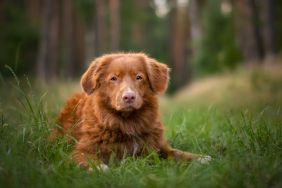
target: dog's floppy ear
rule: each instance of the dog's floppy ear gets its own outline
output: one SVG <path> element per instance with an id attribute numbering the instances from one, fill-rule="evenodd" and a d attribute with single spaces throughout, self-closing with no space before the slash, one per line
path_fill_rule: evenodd
<path id="1" fill-rule="evenodd" d="M 151 58 L 147 58 L 147 67 L 148 77 L 152 91 L 158 94 L 164 93 L 167 88 L 169 79 L 169 70 L 170 70 L 167 65 L 161 63 L 156 60 Z"/>
<path id="2" fill-rule="evenodd" d="M 104 70 L 104 63 L 105 65 L 103 58 L 97 58 L 91 63 L 87 70 L 83 75 L 80 82 L 82 87 L 85 92 L 89 95 L 97 88 L 99 87 L 99 79 L 101 75 L 102 71 L 103 68 Z"/>

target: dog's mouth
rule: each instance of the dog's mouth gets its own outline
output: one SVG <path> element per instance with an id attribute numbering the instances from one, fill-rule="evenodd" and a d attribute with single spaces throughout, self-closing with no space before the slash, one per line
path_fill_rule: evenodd
<path id="1" fill-rule="evenodd" d="M 131 112 L 135 110 L 136 110 L 140 109 L 134 105 L 127 104 L 125 105 L 119 105 L 115 108 L 117 111 L 124 112 Z"/>
<path id="2" fill-rule="evenodd" d="M 138 105 L 138 107 L 131 105 L 126 105 L 128 106 L 123 106 L 119 108 L 116 108 L 117 113 L 124 118 L 127 118 L 133 114 L 141 108 L 141 106 L 139 107 Z"/>
<path id="3" fill-rule="evenodd" d="M 129 112 L 127 111 L 131 112 L 129 111 L 134 111 L 136 109 L 134 107 L 130 106 L 126 107 L 125 107 L 120 110 L 121 111 Z"/>
<path id="4" fill-rule="evenodd" d="M 119 103 L 121 104 L 114 105 L 115 110 L 119 112 L 132 112 L 138 110 L 142 107 L 142 103 Z"/>

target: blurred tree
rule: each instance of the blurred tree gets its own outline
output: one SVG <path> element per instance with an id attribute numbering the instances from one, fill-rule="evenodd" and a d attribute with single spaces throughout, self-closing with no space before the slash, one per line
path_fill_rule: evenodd
<path id="1" fill-rule="evenodd" d="M 121 41 L 120 46 L 122 50 L 129 51 L 140 51 L 145 52 L 156 58 L 164 63 L 168 62 L 168 36 L 169 30 L 167 17 L 163 16 L 164 17 L 157 16 L 155 10 L 155 6 L 153 0 L 123 0 L 121 4 L 121 37 Z"/>
<path id="2" fill-rule="evenodd" d="M 0 0 L 0 25 L 3 25 L 4 17 L 4 12 L 5 14 L 4 10 L 5 6 L 4 5 L 4 0 Z"/>
<path id="3" fill-rule="evenodd" d="M 206 0 L 190 0 L 188 6 L 188 11 L 190 20 L 191 34 L 191 38 L 192 46 L 191 50 L 192 52 L 191 61 L 194 61 L 195 55 L 200 53 L 199 50 L 201 50 L 199 44 L 201 40 L 203 27 L 202 21 L 203 17 L 203 11 L 204 5 L 206 2 Z"/>
<path id="4" fill-rule="evenodd" d="M 125 0 L 127 1 L 123 3 L 122 12 L 122 20 L 125 24 L 125 27 L 122 27 L 122 38 L 123 40 L 122 47 L 129 50 L 137 50 L 141 51 L 145 50 L 146 46 L 146 38 L 148 37 L 148 33 L 146 31 L 146 21 L 149 21 L 147 16 L 151 15 L 151 11 L 149 9 L 149 1 L 147 0 L 142 1 L 136 0 Z"/>
<path id="5" fill-rule="evenodd" d="M 63 48 L 64 62 L 63 67 L 66 67 L 63 69 L 61 69 L 66 71 L 65 73 L 68 78 L 73 78 L 78 76 L 81 74 L 81 70 L 84 64 L 85 50 L 85 42 L 84 38 L 85 34 L 84 27 L 82 23 L 79 18 L 74 2 L 72 1 L 67 0 L 63 0 L 62 2 L 63 6 L 62 5 L 63 17 L 63 24 L 62 22 L 64 39 Z"/>
<path id="6" fill-rule="evenodd" d="M 199 73 L 201 74 L 205 74 L 219 71 L 227 68 L 230 69 L 234 68 L 240 60 L 240 54 L 235 44 L 232 23 L 232 14 L 231 9 L 228 8 L 222 9 L 222 3 L 228 3 L 228 1 L 213 0 L 206 3 L 203 14 L 203 19 L 202 23 L 203 25 L 203 29 L 202 36 L 199 42 L 199 49 L 197 54 L 195 54 L 194 62 Z M 224 6 L 229 6 L 229 4 L 225 4 Z"/>
<path id="7" fill-rule="evenodd" d="M 96 43 L 95 48 L 96 52 L 96 56 L 98 56 L 105 53 L 109 50 L 109 28 L 107 24 L 107 2 L 103 0 L 96 0 L 95 3 L 95 14 L 96 18 L 95 23 L 95 39 Z"/>
<path id="8" fill-rule="evenodd" d="M 120 48 L 120 24 L 121 26 L 120 17 L 120 4 L 119 0 L 109 0 L 110 23 L 111 45 L 110 43 L 111 47 L 110 46 L 111 51 L 118 51 Z"/>
<path id="9" fill-rule="evenodd" d="M 191 37 L 193 41 L 197 42 L 200 38 L 202 34 L 202 22 L 201 24 L 202 17 L 202 13 L 205 2 L 205 0 L 189 0 L 188 9 L 189 16 L 190 20 L 191 30 Z"/>
<path id="10" fill-rule="evenodd" d="M 276 0 L 274 2 L 274 11 L 275 15 L 274 13 L 275 18 L 274 22 L 275 30 L 276 30 L 275 37 L 276 44 L 275 44 L 277 52 L 275 53 L 277 53 L 281 52 L 282 48 L 282 21 L 281 23 L 282 17 L 282 1 Z"/>
<path id="11" fill-rule="evenodd" d="M 4 67 L 7 65 L 12 68 L 14 72 L 18 75 L 26 74 L 34 69 L 35 62 L 34 59 L 35 55 L 33 55 L 37 53 L 37 43 L 38 41 L 37 26 L 29 22 L 29 18 L 27 16 L 27 9 L 26 5 L 24 1 L 0 0 L 0 45 L 0 74 L 3 76 L 11 76 L 10 70 Z"/>
<path id="12" fill-rule="evenodd" d="M 276 27 L 275 23 L 277 19 L 276 11 L 274 5 L 275 7 L 275 0 L 268 0 L 266 1 L 261 1 L 262 22 L 263 29 L 263 33 L 265 52 L 267 56 L 271 56 L 272 57 L 276 55 L 277 53 L 276 36 L 277 30 L 276 32 Z"/>
<path id="13" fill-rule="evenodd" d="M 255 38 L 257 53 L 260 60 L 262 60 L 264 58 L 265 54 L 264 49 L 264 45 L 262 36 L 262 32 L 260 20 L 259 13 L 259 9 L 257 0 L 249 0 L 249 5 L 251 12 L 252 23 L 253 33 Z"/>
<path id="14" fill-rule="evenodd" d="M 41 32 L 40 45 L 38 57 L 37 62 L 37 77 L 43 81 L 46 81 L 51 80 L 57 77 L 58 64 L 59 48 L 59 34 L 60 28 L 59 20 L 60 22 L 59 14 L 60 16 L 59 8 L 60 6 L 59 1 L 53 0 L 44 0 L 43 4 L 43 8 Z"/>
<path id="15" fill-rule="evenodd" d="M 245 61 L 246 62 L 250 63 L 254 61 L 258 62 L 262 62 L 262 61 L 266 55 L 275 53 L 275 36 L 274 13 L 273 4 L 272 0 L 265 1 L 251 0 L 239 0 L 234 2 L 235 12 L 236 36 Z M 255 61 L 259 59 L 261 61 Z"/>
<path id="16" fill-rule="evenodd" d="M 81 62 L 81 67 L 82 65 L 84 70 L 84 66 L 88 65 L 93 59 L 97 54 L 96 51 L 97 44 L 96 39 L 96 2 L 92 0 L 75 0 L 75 9 L 77 16 L 77 21 L 80 26 L 82 26 L 81 31 L 84 31 L 82 32 L 78 32 L 82 35 L 80 40 L 84 42 L 83 53 L 84 57 L 83 61 L 84 63 Z"/>
<path id="17" fill-rule="evenodd" d="M 253 49 L 256 49 L 255 38 L 253 37 L 251 19 L 251 14 L 248 6 L 246 1 L 244 0 L 237 0 L 233 1 L 235 13 L 234 14 L 236 37 L 239 46 L 244 59 L 245 60 L 252 60 L 257 58 L 257 51 Z"/>
<path id="18" fill-rule="evenodd" d="M 250 63 L 254 60 L 261 60 L 256 62 L 261 62 L 266 57 L 274 57 L 277 53 L 277 30 L 279 23 L 279 17 L 277 14 L 277 10 L 281 8 L 281 4 L 277 3 L 279 1 L 271 0 L 264 1 L 252 0 L 245 1 L 243 0 L 234 1 L 236 18 L 237 34 L 238 41 L 244 57 L 245 61 Z"/>
<path id="19" fill-rule="evenodd" d="M 171 91 L 182 87 L 191 77 L 191 72 L 195 72 L 191 67 L 191 60 L 195 64 L 198 72 L 205 74 L 235 67 L 240 60 L 240 50 L 245 61 L 250 62 L 268 56 L 276 56 L 282 49 L 282 15 L 281 11 L 282 5 L 281 1 L 273 0 L 262 1 L 256 0 L 156 0 L 95 0 L 75 0 L 71 1 L 65 0 L 0 0 L 0 43 L 5 45 L 0 45 L 0 67 L 1 75 L 11 75 L 4 65 L 8 65 L 19 75 L 34 72 L 43 80 L 50 80 L 60 75 L 72 78 L 80 75 L 85 59 L 89 61 L 101 54 L 119 50 L 130 51 L 141 51 L 149 54 L 162 62 L 170 64 L 172 68 L 172 78 Z M 189 6 L 184 6 L 185 2 L 189 2 Z"/>
<path id="20" fill-rule="evenodd" d="M 169 48 L 170 60 L 172 71 L 172 85 L 171 90 L 174 91 L 180 88 L 186 84 L 190 80 L 191 76 L 191 69 L 190 65 L 191 51 L 190 47 L 191 47 L 190 25 L 188 15 L 187 6 L 178 6 L 177 0 L 171 0 L 170 2 L 171 8 L 170 15 L 170 24 L 169 29 L 170 27 L 169 40 Z"/>
<path id="21" fill-rule="evenodd" d="M 118 0 L 108 0 L 106 1 L 95 1 L 95 22 L 94 20 L 95 28 L 95 46 L 96 56 L 102 55 L 102 54 L 120 50 L 120 29 L 121 25 L 120 16 L 120 1 Z"/>
<path id="22" fill-rule="evenodd" d="M 28 20 L 33 24 L 38 25 L 40 21 L 41 6 L 41 1 L 37 0 L 25 0 L 25 4 Z"/>

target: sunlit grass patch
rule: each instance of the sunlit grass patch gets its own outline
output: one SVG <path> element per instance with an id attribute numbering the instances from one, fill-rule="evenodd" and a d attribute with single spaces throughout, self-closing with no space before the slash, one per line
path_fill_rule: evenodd
<path id="1" fill-rule="evenodd" d="M 190 85 L 178 92 L 175 96 L 175 100 L 182 104 L 185 103 L 188 105 L 192 105 L 194 104 L 198 105 L 202 104 L 206 106 L 207 105 L 215 105 L 220 106 L 224 108 L 244 108 L 253 106 L 257 105 L 266 106 L 267 104 L 282 103 L 282 83 L 281 85 L 282 77 L 282 65 L 278 64 L 279 65 L 270 65 L 266 67 L 257 67 L 250 70 L 249 69 L 245 70 L 238 69 L 237 71 L 231 74 L 229 73 L 223 73 L 223 74 L 198 80 L 197 80 Z"/>

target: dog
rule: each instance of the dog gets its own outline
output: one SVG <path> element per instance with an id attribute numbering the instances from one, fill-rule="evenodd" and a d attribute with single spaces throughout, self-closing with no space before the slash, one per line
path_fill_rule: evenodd
<path id="1" fill-rule="evenodd" d="M 167 89 L 169 78 L 169 69 L 167 65 L 163 64 L 143 53 L 115 53 L 101 56 L 94 60 L 81 78 L 81 84 L 83 91 L 74 95 L 66 101 L 65 105 L 58 118 L 58 124 L 61 128 L 54 129 L 51 137 L 55 138 L 62 134 L 66 134 L 72 137 L 77 141 L 71 158 L 80 166 L 89 169 L 93 165 L 100 169 L 106 169 L 109 161 L 112 155 L 119 160 L 123 159 L 126 156 L 143 156 L 155 151 L 160 157 L 165 158 L 171 157 L 177 159 L 186 160 L 190 161 L 196 159 L 203 163 L 211 160 L 211 156 L 204 156 L 182 151 L 171 147 L 164 137 L 164 128 L 160 120 L 158 109 L 158 96 L 163 93 Z"/>

